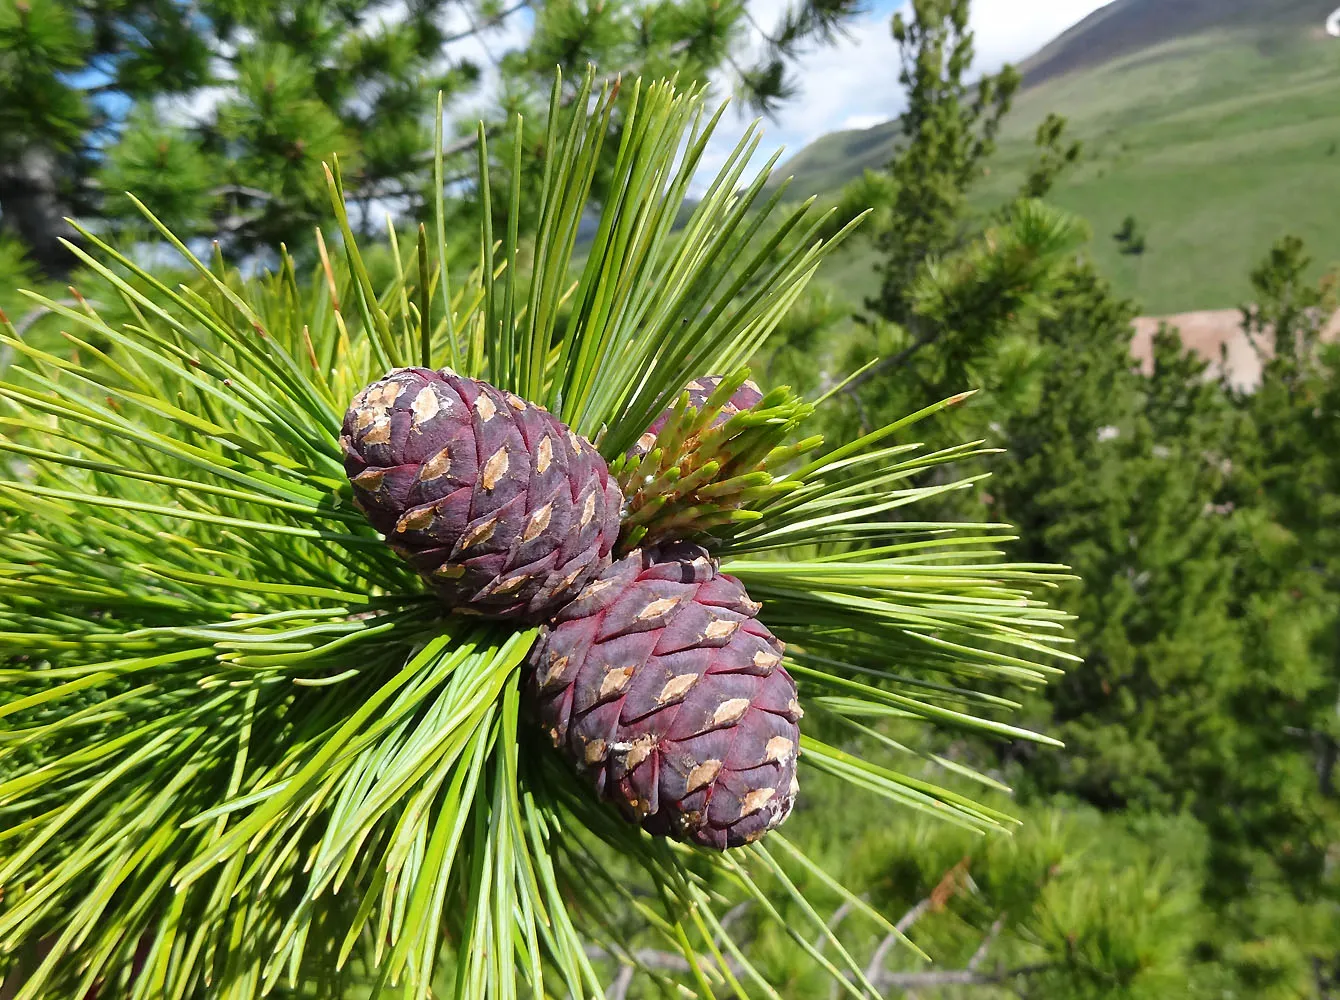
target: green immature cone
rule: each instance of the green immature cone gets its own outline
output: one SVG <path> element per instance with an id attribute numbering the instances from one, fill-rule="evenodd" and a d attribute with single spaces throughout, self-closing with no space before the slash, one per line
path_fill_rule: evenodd
<path id="1" fill-rule="evenodd" d="M 731 376 L 705 376 L 690 382 L 677 401 L 658 416 L 632 449 L 612 463 L 611 470 L 626 498 L 619 552 L 627 552 L 640 545 L 690 538 L 705 542 L 731 525 L 752 520 L 746 507 L 761 507 L 796 487 L 773 470 L 823 442 L 817 436 L 795 444 L 783 444 L 813 411 L 813 406 L 796 398 L 786 387 L 764 394 L 743 369 Z"/>

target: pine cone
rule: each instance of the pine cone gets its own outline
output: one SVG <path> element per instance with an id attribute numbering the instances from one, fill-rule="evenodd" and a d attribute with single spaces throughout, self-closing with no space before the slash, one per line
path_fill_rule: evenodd
<path id="1" fill-rule="evenodd" d="M 710 427 L 720 426 L 738 412 L 752 408 L 763 399 L 763 393 L 753 380 L 747 380 L 739 387 L 710 423 Z M 684 387 L 688 393 L 690 406 L 700 411 L 725 376 L 714 375 L 697 378 Z M 641 457 L 654 447 L 658 434 L 665 426 L 674 411 L 673 405 L 661 413 L 652 423 L 629 452 L 630 456 Z"/>
<path id="2" fill-rule="evenodd" d="M 760 609 L 737 579 L 720 573 L 707 551 L 693 544 L 678 543 L 636 551 L 611 566 L 560 613 L 532 655 L 532 689 L 540 718 L 557 746 L 565 747 L 580 771 L 593 777 L 597 792 L 650 832 L 721 849 L 753 842 L 787 818 L 795 799 L 800 710 L 794 681 L 781 665 L 784 647 L 755 616 Z"/>
<path id="3" fill-rule="evenodd" d="M 543 409 L 476 379 L 420 368 L 396 369 L 358 394 L 345 417 L 341 444 L 357 504 L 394 549 L 421 573 L 447 605 L 492 617 L 540 621 L 551 616 L 606 567 L 618 532 L 622 495 L 597 450 Z"/>

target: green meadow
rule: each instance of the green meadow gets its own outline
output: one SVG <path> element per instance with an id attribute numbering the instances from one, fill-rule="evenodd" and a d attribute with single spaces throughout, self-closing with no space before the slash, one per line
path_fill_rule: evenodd
<path id="1" fill-rule="evenodd" d="M 1084 216 L 1093 226 L 1092 252 L 1103 271 L 1148 314 L 1239 306 L 1248 293 L 1248 273 L 1274 240 L 1289 233 L 1305 239 L 1317 271 L 1340 262 L 1340 106 L 1335 89 L 1340 43 L 1312 28 L 1295 27 L 1205 33 L 1152 46 L 1094 68 L 1083 69 L 1024 90 L 1002 134 L 1000 153 L 975 193 L 979 206 L 987 211 L 1018 186 L 1032 155 L 1032 134 L 1048 112 L 1063 114 L 1084 146 L 1084 160 L 1060 181 L 1050 199 Z M 796 192 L 827 194 L 859 170 L 880 165 L 894 149 L 897 128 L 884 124 L 866 132 L 829 135 L 799 153 L 783 170 L 794 172 Z M 860 240 L 828 264 L 822 278 L 838 293 L 855 302 L 874 287 L 872 247 Z M 1146 251 L 1138 256 L 1122 254 L 1112 236 L 1126 216 L 1134 216 L 1146 238 Z"/>

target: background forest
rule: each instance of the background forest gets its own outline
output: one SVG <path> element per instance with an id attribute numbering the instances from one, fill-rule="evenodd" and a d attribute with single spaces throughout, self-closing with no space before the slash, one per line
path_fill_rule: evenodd
<path id="1" fill-rule="evenodd" d="M 893 717 L 832 737 L 883 741 L 927 774 L 1021 818 L 1014 835 L 986 837 L 812 780 L 787 830 L 935 960 L 929 963 L 872 926 L 862 929 L 868 978 L 893 998 L 1319 998 L 1340 996 L 1340 419 L 1340 348 L 1326 334 L 1336 306 L 1328 256 L 1340 250 L 1333 214 L 1316 209 L 1334 190 L 1340 129 L 1331 106 L 1340 45 L 1317 35 L 1329 3 L 1222 4 L 1212 22 L 1196 18 L 1205 4 L 1118 0 L 1018 71 L 976 72 L 968 0 L 912 0 L 892 18 L 907 106 L 888 126 L 820 141 L 778 172 L 797 176 L 776 198 L 817 197 L 832 208 L 831 233 L 868 211 L 861 228 L 785 316 L 783 340 L 754 361 L 754 379 L 812 395 L 837 390 L 824 430 L 839 441 L 967 389 L 980 390 L 917 431 L 933 449 L 979 438 L 998 452 L 951 465 L 936 516 L 1017 527 L 1011 558 L 1073 567 L 1055 600 L 1075 616 L 1072 651 L 1084 661 L 1023 706 L 1021 725 L 1063 739 L 1065 750 L 924 730 Z M 131 191 L 196 247 L 217 246 L 248 275 L 278 266 L 285 250 L 300 275 L 317 275 L 326 255 L 312 228 L 330 221 L 323 161 L 338 153 L 371 268 L 391 274 L 436 186 L 450 192 L 448 230 L 468 245 L 478 229 L 476 116 L 489 139 L 489 174 L 504 178 L 516 144 L 538 144 L 556 64 L 569 101 L 588 61 L 603 74 L 705 80 L 765 114 L 793 95 L 796 55 L 830 42 L 861 9 L 857 0 L 809 0 L 762 24 L 744 4 L 715 1 L 314 0 L 0 0 L 0 306 L 26 342 L 59 352 L 62 323 L 14 293 L 26 286 L 75 306 L 104 287 L 59 240 L 82 243 L 67 214 L 176 281 L 123 191 Z M 1143 368 L 1132 355 L 1133 320 L 1142 313 L 1233 305 L 1261 375 L 1247 386 L 1161 328 Z M 744 905 L 729 916 L 786 1000 L 839 995 L 814 960 Z M 433 112 L 438 90 L 461 127 L 434 177 Z M 611 962 L 610 997 L 674 995 Z M 494 200 L 494 232 L 533 225 L 538 206 Z M 533 27 L 520 41 L 488 42 L 518 16 Z M 458 56 L 466 39 L 481 39 L 478 61 Z M 644 955 L 674 978 L 676 957 Z M 595 164 L 597 201 L 613 164 Z M 866 919 L 844 905 L 835 920 Z M 521 111 L 521 132 L 500 127 Z"/>

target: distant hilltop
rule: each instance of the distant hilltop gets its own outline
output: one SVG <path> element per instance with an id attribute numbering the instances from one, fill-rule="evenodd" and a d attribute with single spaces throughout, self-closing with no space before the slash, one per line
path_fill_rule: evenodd
<path id="1" fill-rule="evenodd" d="M 1174 61 L 1186 55 L 1176 47 L 1203 36 L 1230 32 L 1249 39 L 1264 52 L 1283 37 L 1340 36 L 1340 9 L 1332 10 L 1337 0 L 1114 0 L 1069 28 L 1019 65 L 1026 90 L 1038 89 L 1041 85 L 1061 76 L 1082 76 L 1126 59 L 1128 67 Z M 892 120 L 863 129 L 842 130 L 822 136 L 787 159 L 771 183 L 793 174 L 792 197 L 832 192 L 867 169 L 881 169 L 894 154 L 901 137 L 898 121 Z M 1065 105 L 1054 93 L 1047 98 L 1053 105 Z"/>
<path id="2" fill-rule="evenodd" d="M 1332 11 L 1336 0 L 1114 0 L 1071 27 L 1021 65 L 1026 87 L 1063 75 L 1093 68 L 1136 53 L 1150 52 L 1169 42 L 1217 31 L 1254 30 L 1265 33 L 1302 27 L 1340 36 L 1340 10 Z"/>
<path id="3" fill-rule="evenodd" d="M 1272 245 L 1287 234 L 1302 240 L 1312 261 L 1308 281 L 1340 264 L 1340 228 L 1322 207 L 1332 202 L 1340 163 L 1340 108 L 1335 89 L 1340 61 L 1340 0 L 1113 0 L 1050 42 L 1021 65 L 1026 82 L 1000 132 L 998 153 L 972 191 L 972 208 L 989 212 L 1017 191 L 1036 155 L 1034 133 L 1049 113 L 1065 116 L 1069 134 L 1084 144 L 1080 162 L 1064 173 L 1048 198 L 1089 222 L 1094 235 L 1087 252 L 1117 292 L 1150 317 L 1235 306 L 1253 296 L 1249 275 Z M 832 197 L 865 169 L 882 170 L 903 141 L 897 121 L 821 137 L 784 163 L 776 178 L 794 175 L 787 197 Z M 819 277 L 858 302 L 868 288 L 877 250 L 859 239 L 825 265 Z M 1128 217 L 1136 220 L 1145 239 L 1143 252 L 1133 255 L 1113 238 Z"/>

